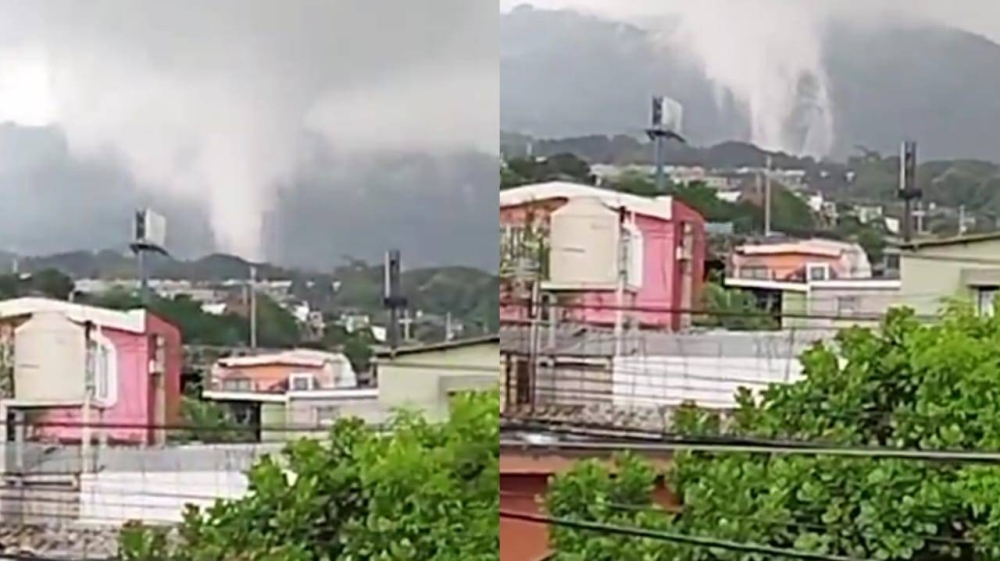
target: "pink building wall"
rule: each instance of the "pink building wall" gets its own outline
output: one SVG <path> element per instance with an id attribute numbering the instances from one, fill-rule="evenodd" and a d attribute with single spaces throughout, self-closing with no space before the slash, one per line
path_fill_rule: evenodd
<path id="1" fill-rule="evenodd" d="M 165 348 L 165 369 L 164 376 L 165 410 L 160 421 L 154 418 L 154 424 L 163 424 L 176 426 L 182 422 L 181 410 L 182 386 L 181 382 L 184 358 L 184 352 L 182 336 L 179 328 L 153 314 L 146 313 L 147 353 L 150 360 L 155 358 L 155 342 L 152 338 L 158 336 L 163 337 Z M 148 400 L 150 411 L 154 410 L 152 402 L 154 395 L 148 391 Z M 151 431 L 150 438 L 155 436 Z"/>
<path id="2" fill-rule="evenodd" d="M 183 358 L 180 333 L 175 326 L 147 313 L 146 333 L 134 333 L 104 328 L 100 333 L 114 345 L 116 353 L 117 377 L 117 398 L 113 405 L 105 409 L 95 406 L 91 414 L 91 424 L 116 425 L 104 429 L 110 442 L 153 443 L 155 430 L 150 426 L 159 424 L 154 414 L 154 395 L 149 363 L 155 352 L 152 339 L 157 335 L 164 336 L 166 348 L 166 370 L 164 374 L 165 398 L 165 424 L 178 424 L 180 412 L 180 374 Z M 73 442 L 81 439 L 83 417 L 81 407 L 48 408 L 35 414 L 34 419 L 42 424 L 51 423 L 62 426 L 37 427 L 31 431 L 30 438 Z M 98 431 L 94 430 L 94 435 L 97 439 Z"/>
<path id="3" fill-rule="evenodd" d="M 703 217 L 699 214 L 674 198 L 670 221 L 640 214 L 636 216 L 636 225 L 643 237 L 643 282 L 638 291 L 627 291 L 624 305 L 638 309 L 626 312 L 642 325 L 679 330 L 682 326 L 682 314 L 677 312 L 700 308 L 700 297 L 704 279 L 704 265 L 706 250 L 706 240 Z M 613 325 L 616 317 L 616 297 L 614 291 L 595 291 L 562 293 L 563 298 L 572 300 L 572 304 L 561 311 L 561 317 L 567 320 L 593 324 Z M 500 209 L 500 225 L 520 225 L 531 215 L 544 224 L 548 223 L 549 215 L 565 203 L 565 199 L 553 199 L 527 205 Z M 685 297 L 681 288 L 685 272 L 676 257 L 681 244 L 685 224 L 690 224 L 692 237 L 690 266 L 691 284 L 690 294 Z M 527 319 L 523 306 L 501 306 L 500 314 L 501 320 L 514 321 Z"/>

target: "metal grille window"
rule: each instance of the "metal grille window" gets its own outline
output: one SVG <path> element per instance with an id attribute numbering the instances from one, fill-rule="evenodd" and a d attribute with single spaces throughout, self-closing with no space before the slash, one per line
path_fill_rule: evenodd
<path id="1" fill-rule="evenodd" d="M 988 317 L 992 317 L 995 312 L 994 304 L 998 291 L 998 287 L 983 287 L 976 290 L 976 303 L 977 313 L 981 316 Z"/>
<path id="2" fill-rule="evenodd" d="M 332 424 L 341 416 L 340 407 L 333 405 L 325 405 L 321 406 L 317 406 L 314 410 L 315 421 L 319 425 L 328 425 Z"/>
<path id="3" fill-rule="evenodd" d="M 93 340 L 89 341 L 87 349 L 87 384 L 92 391 L 92 396 L 97 403 L 107 406 L 113 405 L 117 397 L 117 370 L 115 362 L 116 359 L 113 344 L 99 335 Z"/>
<path id="4" fill-rule="evenodd" d="M 836 301 L 837 307 L 837 314 L 848 316 L 857 314 L 859 311 L 859 298 L 856 296 L 839 296 Z"/>
<path id="5" fill-rule="evenodd" d="M 289 388 L 293 391 L 309 391 L 315 389 L 315 380 L 312 374 L 294 374 L 289 377 Z"/>
<path id="6" fill-rule="evenodd" d="M 250 379 L 243 377 L 236 377 L 232 378 L 223 379 L 222 385 L 224 391 L 253 391 L 253 384 Z"/>

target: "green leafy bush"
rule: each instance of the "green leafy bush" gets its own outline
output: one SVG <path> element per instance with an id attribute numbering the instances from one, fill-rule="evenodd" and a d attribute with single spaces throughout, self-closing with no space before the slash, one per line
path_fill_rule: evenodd
<path id="1" fill-rule="evenodd" d="M 162 530 L 131 523 L 123 531 L 119 546 L 122 561 L 244 561 L 383 560 L 472 561 L 496 559 L 499 549 L 497 514 L 499 506 L 499 397 L 497 392 L 456 397 L 449 422 L 434 425 L 413 414 L 400 414 L 387 432 L 379 432 L 355 420 L 342 420 L 333 427 L 328 440 L 303 439 L 289 445 L 281 458 L 264 458 L 249 474 L 249 493 L 239 500 L 220 501 L 205 511 L 190 507 L 174 541 Z"/>
<path id="2" fill-rule="evenodd" d="M 643 460 L 621 459 L 617 477 L 595 464 L 584 464 L 556 479 L 548 499 L 549 511 L 564 517 L 611 522 L 735 541 L 869 559 L 999 559 L 1000 550 L 1000 468 L 991 465 L 822 455 L 683 452 L 676 454 L 667 480 L 682 504 L 676 513 L 653 505 L 650 496 L 656 474 Z M 1000 318 L 978 318 L 966 308 L 952 307 L 937 325 L 923 325 L 908 311 L 893 311 L 879 330 L 851 329 L 840 333 L 836 345 L 817 346 L 802 356 L 806 378 L 794 384 L 772 386 L 758 401 L 742 391 L 738 410 L 726 418 L 692 407 L 682 408 L 674 419 L 677 433 L 821 442 L 839 446 L 947 450 L 1000 450 Z M 635 559 L 760 559 L 749 554 L 561 529 L 552 536 L 560 560 Z"/>

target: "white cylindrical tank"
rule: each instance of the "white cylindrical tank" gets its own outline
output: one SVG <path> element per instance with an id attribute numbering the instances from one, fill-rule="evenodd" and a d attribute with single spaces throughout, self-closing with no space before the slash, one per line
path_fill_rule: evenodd
<path id="1" fill-rule="evenodd" d="M 86 348 L 84 328 L 68 319 L 61 313 L 40 313 L 34 315 L 15 330 L 15 397 L 18 401 L 61 402 L 74 402 L 83 400 L 86 360 Z"/>
<path id="2" fill-rule="evenodd" d="M 600 200 L 592 198 L 573 199 L 552 213 L 550 219 L 550 281 L 555 285 L 584 287 L 599 285 L 612 285 L 616 282 L 618 230 L 619 215 L 604 205 Z"/>

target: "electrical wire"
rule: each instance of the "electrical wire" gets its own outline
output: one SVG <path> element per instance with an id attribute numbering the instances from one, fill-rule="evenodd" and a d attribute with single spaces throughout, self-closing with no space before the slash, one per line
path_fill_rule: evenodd
<path id="1" fill-rule="evenodd" d="M 501 509 L 499 513 L 500 518 L 532 523 L 557 526 L 605 534 L 614 534 L 709 548 L 779 557 L 817 561 L 862 561 L 856 558 L 781 548 L 757 544 L 736 542 L 682 534 L 657 531 L 642 528 L 614 525 L 553 517 L 524 512 Z"/>
<path id="2" fill-rule="evenodd" d="M 785 526 L 801 528 L 816 532 L 828 532 L 831 528 L 846 529 L 850 527 L 845 524 L 835 525 L 814 523 L 802 521 L 800 514 L 792 513 L 791 520 L 783 520 L 766 518 L 755 515 L 744 515 L 728 512 L 722 512 L 715 514 L 722 519 L 734 519 L 763 524 L 769 526 Z M 620 511 L 647 513 L 666 516 L 676 516 L 683 515 L 683 507 L 671 505 L 629 504 L 602 501 L 601 506 Z M 966 546 L 973 545 L 973 541 L 968 539 L 924 534 L 916 534 L 907 537 L 914 537 L 928 541 Z M 542 496 L 532 493 L 507 491 L 501 490 L 500 494 L 501 498 L 506 497 L 532 499 L 538 504 L 543 503 Z"/>
<path id="3" fill-rule="evenodd" d="M 81 557 L 59 556 L 51 556 L 22 553 L 6 553 L 0 552 L 0 561 L 120 561 L 115 557 Z"/>
<path id="4" fill-rule="evenodd" d="M 619 311 L 652 314 L 668 314 L 698 316 L 770 319 L 787 318 L 795 319 L 837 321 L 846 322 L 862 320 L 871 321 L 885 317 L 885 315 L 874 315 L 862 317 L 837 314 L 819 314 L 779 310 L 767 311 L 738 311 L 716 310 L 646 304 L 640 305 L 634 304 L 616 305 L 618 304 L 557 302 L 544 305 L 553 309 L 595 311 Z M 501 308 L 508 307 L 532 309 L 532 304 L 530 300 L 522 299 L 502 299 L 499 304 Z M 940 319 L 938 315 L 916 315 L 916 319 L 924 319 L 928 321 L 936 321 Z M 540 303 L 533 307 L 543 307 Z"/>
<path id="5" fill-rule="evenodd" d="M 658 433 L 647 431 L 644 435 L 638 431 L 603 432 L 593 429 L 575 430 L 541 422 L 503 421 L 502 429 L 541 434 L 545 433 L 570 437 L 590 437 L 586 440 L 566 439 L 542 443 L 501 436 L 501 448 L 533 450 L 547 449 L 563 452 L 606 453 L 626 450 L 654 454 L 671 454 L 677 452 L 733 453 L 757 454 L 829 456 L 856 458 L 899 459 L 938 462 L 1000 464 L 1000 451 L 928 450 L 897 448 L 846 446 L 814 441 L 807 441 L 689 435 L 662 432 Z"/>

